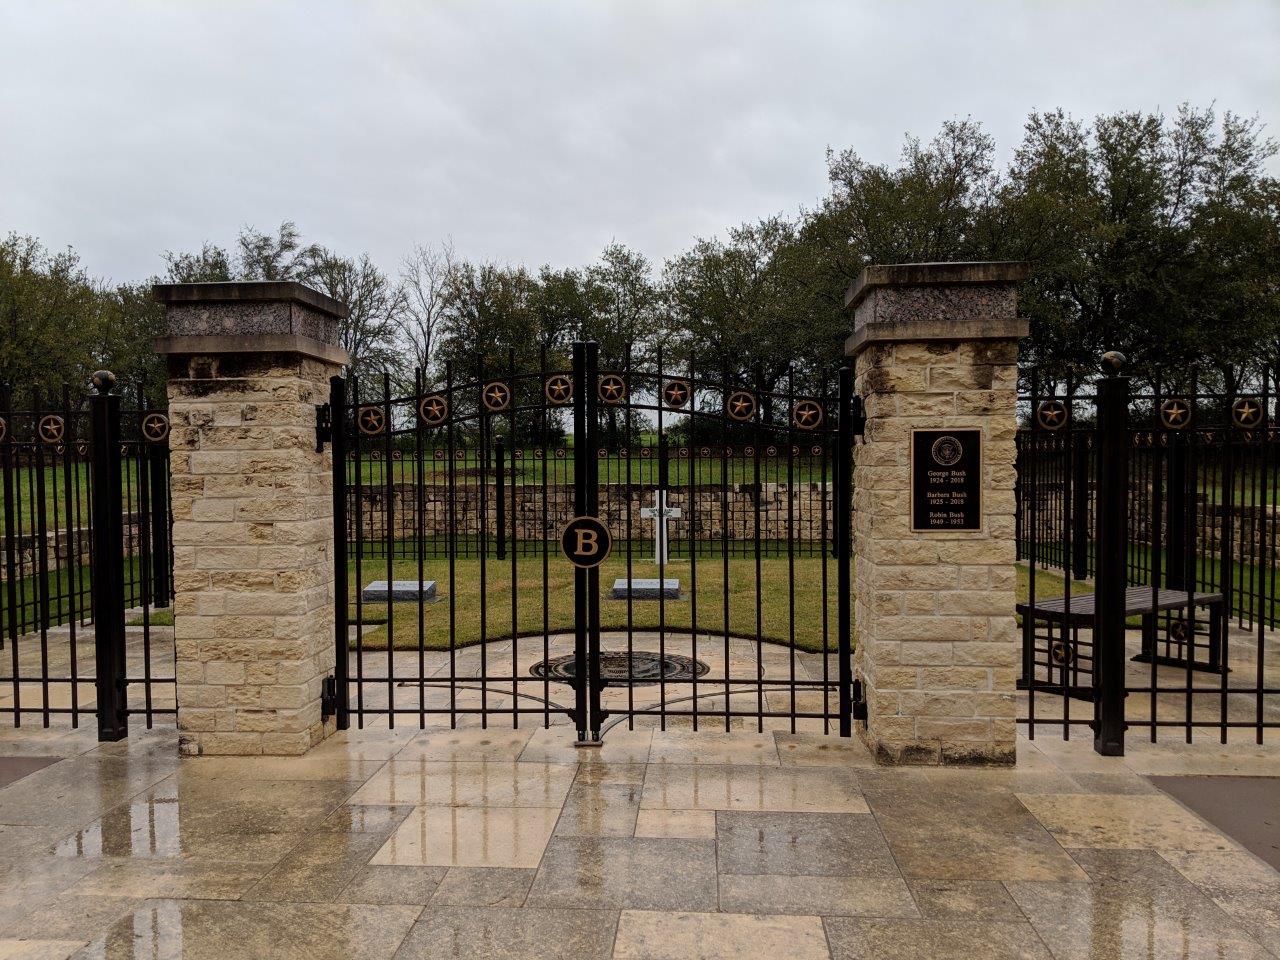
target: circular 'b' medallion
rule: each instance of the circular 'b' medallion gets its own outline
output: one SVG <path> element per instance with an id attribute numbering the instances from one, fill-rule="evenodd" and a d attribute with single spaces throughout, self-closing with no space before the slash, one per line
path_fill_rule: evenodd
<path id="1" fill-rule="evenodd" d="M 1191 423 L 1191 407 L 1187 400 L 1182 398 L 1169 398 L 1162 403 L 1160 409 L 1160 419 L 1163 426 L 1170 430 L 1182 430 Z"/>
<path id="2" fill-rule="evenodd" d="M 65 434 L 65 423 L 62 417 L 48 413 L 40 419 L 37 429 L 39 437 L 43 442 L 51 444 L 61 442 Z"/>
<path id="3" fill-rule="evenodd" d="M 797 428 L 805 430 L 813 430 L 820 426 L 824 417 L 823 407 L 814 400 L 799 400 L 793 405 L 792 414 L 792 422 Z"/>
<path id="4" fill-rule="evenodd" d="M 599 676 L 606 686 L 633 686 L 652 685 L 663 680 L 670 681 L 690 680 L 708 674 L 709 666 L 705 663 L 682 655 L 669 653 L 664 655 L 654 652 L 634 651 L 629 654 L 624 651 L 604 651 L 599 654 Z M 530 669 L 531 675 L 538 678 L 571 683 L 576 679 L 576 654 L 570 654 L 536 663 Z"/>
<path id="5" fill-rule="evenodd" d="M 1264 410 L 1261 402 L 1256 397 L 1243 397 L 1235 402 L 1232 407 L 1232 421 L 1239 429 L 1253 429 L 1261 424 Z"/>
<path id="6" fill-rule="evenodd" d="M 491 413 L 504 411 L 510 407 L 512 400 L 511 387 L 504 381 L 491 381 L 484 386 L 482 393 L 483 404 L 486 410 Z"/>
<path id="7" fill-rule="evenodd" d="M 1037 423 L 1043 429 L 1053 431 L 1061 429 L 1067 423 L 1067 411 L 1064 403 L 1059 400 L 1045 400 L 1039 404 L 1037 411 Z"/>
<path id="8" fill-rule="evenodd" d="M 603 522 L 594 516 L 579 516 L 571 519 L 562 530 L 561 539 L 562 553 L 577 567 L 589 568 L 598 566 L 607 558 L 611 550 L 611 534 Z"/>
<path id="9" fill-rule="evenodd" d="M 151 412 L 144 416 L 141 423 L 141 432 L 146 440 L 153 443 L 159 443 L 166 439 L 169 433 L 170 427 L 169 421 L 166 415 L 156 412 Z"/>
<path id="10" fill-rule="evenodd" d="M 557 374 L 548 377 L 544 385 L 544 394 L 548 402 L 553 405 L 565 405 L 571 402 L 573 398 L 573 382 L 571 378 L 563 374 Z"/>
<path id="11" fill-rule="evenodd" d="M 663 399 L 667 406 L 676 409 L 682 408 L 689 402 L 691 395 L 691 386 L 689 381 L 681 379 L 670 379 L 663 386 Z"/>
<path id="12" fill-rule="evenodd" d="M 449 402 L 443 394 L 435 393 L 422 397 L 418 404 L 418 411 L 419 417 L 424 424 L 430 427 L 439 426 L 447 420 L 449 415 Z"/>
<path id="13" fill-rule="evenodd" d="M 753 394 L 745 390 L 733 390 L 726 399 L 726 413 L 732 419 L 738 421 L 747 421 L 754 415 L 756 408 L 756 400 Z"/>
<path id="14" fill-rule="evenodd" d="M 359 407 L 357 414 L 357 422 L 359 430 L 366 435 L 379 435 L 385 427 L 385 414 L 381 408 L 371 405 Z"/>
<path id="15" fill-rule="evenodd" d="M 598 385 L 598 395 L 601 401 L 608 404 L 623 404 L 627 398 L 627 390 L 626 381 L 619 374 L 605 374 L 600 377 Z"/>
<path id="16" fill-rule="evenodd" d="M 931 455 L 936 464 L 943 466 L 953 466 L 960 461 L 963 455 L 963 448 L 957 437 L 950 435 L 945 435 L 935 441 L 931 448 Z"/>

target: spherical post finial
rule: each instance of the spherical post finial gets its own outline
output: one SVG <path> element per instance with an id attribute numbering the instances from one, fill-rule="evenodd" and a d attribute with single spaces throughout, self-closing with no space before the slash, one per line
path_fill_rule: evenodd
<path id="1" fill-rule="evenodd" d="M 92 374 L 92 384 L 98 394 L 103 395 L 110 393 L 116 382 L 116 377 L 110 370 L 99 370 Z"/>
<path id="2" fill-rule="evenodd" d="M 1106 351 L 1101 358 L 1101 368 L 1104 373 L 1111 376 L 1119 375 L 1128 360 L 1120 351 Z"/>

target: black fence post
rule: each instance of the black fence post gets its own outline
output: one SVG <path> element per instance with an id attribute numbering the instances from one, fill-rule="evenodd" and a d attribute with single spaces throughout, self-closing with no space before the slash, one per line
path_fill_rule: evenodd
<path id="1" fill-rule="evenodd" d="M 124 553 L 121 459 L 120 398 L 110 393 L 116 378 L 108 371 L 98 371 L 93 375 L 94 395 L 90 397 L 92 449 L 91 476 L 93 504 L 92 579 L 92 603 L 95 633 L 98 739 L 102 741 L 119 741 L 128 734 L 123 573 L 126 559 Z"/>
<path id="2" fill-rule="evenodd" d="M 1165 586 L 1171 589 L 1187 589 L 1187 553 L 1186 549 L 1188 492 L 1187 479 L 1187 453 L 1183 434 L 1179 431 L 1168 431 L 1164 434 L 1168 440 L 1168 467 L 1165 528 L 1165 541 L 1167 545 L 1167 560 L 1165 564 Z"/>
<path id="3" fill-rule="evenodd" d="M 1106 756 L 1124 756 L 1126 682 L 1125 599 L 1127 585 L 1129 436 L 1128 431 L 1129 377 L 1119 375 L 1126 358 L 1115 351 L 1103 355 L 1104 378 L 1097 384 L 1098 439 L 1098 505 L 1094 641 L 1095 649 L 1095 751 Z"/>
<path id="4" fill-rule="evenodd" d="M 497 559 L 505 559 L 507 554 L 507 548 L 506 487 L 506 445 L 503 437 L 497 437 L 494 448 L 496 491 L 496 553 Z"/>
<path id="5" fill-rule="evenodd" d="M 332 466 L 332 482 L 334 545 L 335 661 L 333 691 L 333 703 L 337 729 L 349 729 L 349 592 L 347 546 L 347 509 L 348 505 L 347 482 L 347 428 L 346 383 L 340 376 L 330 378 L 329 425 Z"/>
<path id="6" fill-rule="evenodd" d="M 585 516 L 589 511 L 588 468 L 596 453 L 589 448 L 587 396 L 596 386 L 588 380 L 586 343 L 576 342 L 572 346 L 573 406 L 574 517 Z M 572 686 L 575 694 L 574 713 L 578 743 L 588 742 L 590 737 L 589 696 L 589 656 L 588 652 L 589 584 L 586 569 L 575 566 L 574 574 L 575 584 L 574 616 L 575 632 L 575 673 Z"/>
<path id="7" fill-rule="evenodd" d="M 1067 438 L 1071 446 L 1071 492 L 1072 528 L 1071 535 L 1072 547 L 1071 570 L 1073 578 L 1079 580 L 1088 578 L 1090 570 L 1091 527 L 1089 513 L 1089 455 L 1088 434 L 1083 431 L 1075 431 Z"/>
<path id="8" fill-rule="evenodd" d="M 852 464 L 854 425 L 853 368 L 845 364 L 839 371 L 839 411 L 836 455 L 834 459 L 836 492 L 835 507 L 835 529 L 837 566 L 839 715 L 840 737 L 852 736 L 853 705 L 852 632 L 851 604 Z"/>
<path id="9" fill-rule="evenodd" d="M 161 441 L 148 444 L 148 465 L 150 476 L 150 501 L 149 508 L 151 533 L 152 587 L 152 606 L 159 608 L 168 607 L 171 602 L 171 580 L 172 568 L 170 546 L 168 473 L 169 448 L 167 438 Z"/>

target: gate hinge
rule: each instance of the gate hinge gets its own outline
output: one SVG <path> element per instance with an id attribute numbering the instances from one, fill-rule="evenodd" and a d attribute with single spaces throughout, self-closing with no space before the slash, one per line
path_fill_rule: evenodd
<path id="1" fill-rule="evenodd" d="M 331 407 L 329 403 L 316 405 L 316 453 L 323 452 L 323 445 L 332 440 L 332 424 Z"/>
<path id="2" fill-rule="evenodd" d="M 337 684 L 334 675 L 324 678 L 321 699 L 321 722 L 326 721 L 336 713 L 337 699 Z"/>
<path id="3" fill-rule="evenodd" d="M 866 722 L 868 718 L 868 705 L 866 700 L 862 681 L 858 679 L 853 681 L 852 708 L 852 718 L 857 721 Z"/>
<path id="4" fill-rule="evenodd" d="M 852 435 L 856 437 L 862 437 L 864 434 L 866 422 L 865 406 L 863 400 L 860 396 L 854 395 L 851 399 L 851 409 Z"/>

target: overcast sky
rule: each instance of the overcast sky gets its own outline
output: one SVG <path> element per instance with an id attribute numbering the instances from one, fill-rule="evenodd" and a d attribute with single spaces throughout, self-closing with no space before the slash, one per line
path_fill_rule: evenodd
<path id="1" fill-rule="evenodd" d="M 416 2 L 0 0 L 0 232 L 34 233 L 52 247 L 74 246 L 93 275 L 133 281 L 159 271 L 161 251 L 231 243 L 239 226 L 296 221 L 306 237 L 394 268 L 411 243 L 451 237 L 463 256 L 535 264 L 584 264 L 615 238 L 659 260 L 732 224 L 813 204 L 825 188 L 824 149 L 852 147 L 871 160 L 892 161 L 908 131 L 928 138 L 946 119 L 971 115 L 995 135 L 1005 158 L 1029 111 L 1062 106 L 1083 117 L 1124 108 L 1173 110 L 1183 100 L 1258 114 L 1280 135 L 1280 2 L 1081 2 L 1074 0 L 895 2 L 741 2 L 630 0 Z"/>

